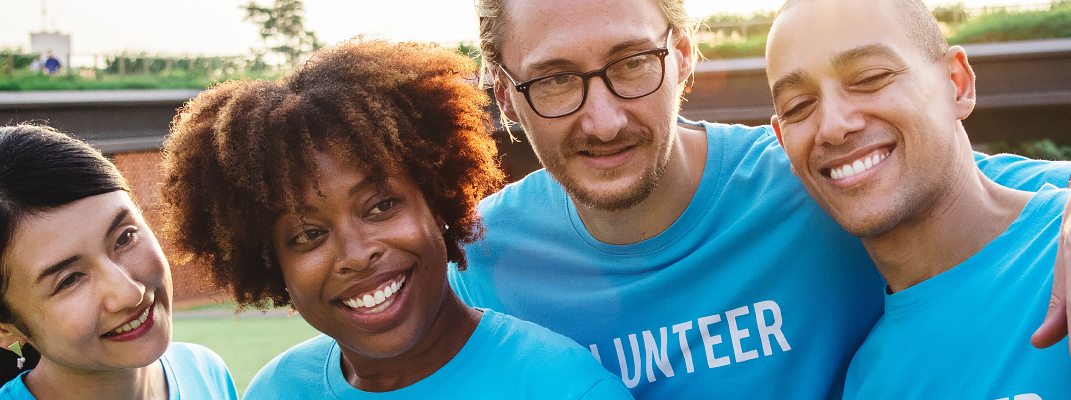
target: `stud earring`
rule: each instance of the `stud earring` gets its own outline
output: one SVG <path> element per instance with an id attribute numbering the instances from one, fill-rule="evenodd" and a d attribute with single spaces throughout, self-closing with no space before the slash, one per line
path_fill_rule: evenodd
<path id="1" fill-rule="evenodd" d="M 18 369 L 22 369 L 25 362 L 25 358 L 22 351 L 21 346 L 19 341 L 16 341 L 8 348 L 18 356 L 17 361 L 17 365 Z"/>

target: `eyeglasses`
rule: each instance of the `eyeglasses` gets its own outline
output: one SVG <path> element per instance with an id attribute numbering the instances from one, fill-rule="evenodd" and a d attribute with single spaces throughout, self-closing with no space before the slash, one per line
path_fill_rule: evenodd
<path id="1" fill-rule="evenodd" d="M 664 47 L 636 53 L 614 60 L 601 69 L 596 71 L 585 73 L 565 72 L 539 77 L 519 83 L 514 79 L 504 67 L 499 67 L 513 84 L 518 92 L 522 93 L 533 110 L 542 118 L 555 118 L 567 116 L 579 110 L 585 103 L 588 90 L 588 81 L 594 77 L 600 77 L 612 94 L 623 99 L 634 99 L 643 97 L 655 92 L 661 87 L 665 71 L 665 58 L 668 53 L 671 28 L 667 32 Z"/>

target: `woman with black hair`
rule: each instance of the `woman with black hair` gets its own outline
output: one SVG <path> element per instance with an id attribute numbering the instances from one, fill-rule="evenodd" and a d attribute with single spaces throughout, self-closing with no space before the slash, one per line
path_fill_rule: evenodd
<path id="1" fill-rule="evenodd" d="M 128 183 L 101 153 L 82 142 L 40 125 L 0 126 L 0 329 L 0 344 L 4 349 L 4 374 L 0 400 L 69 399 L 238 399 L 229 373 L 218 356 L 202 346 L 171 342 L 171 278 L 168 264 L 156 240 L 130 196 Z"/>

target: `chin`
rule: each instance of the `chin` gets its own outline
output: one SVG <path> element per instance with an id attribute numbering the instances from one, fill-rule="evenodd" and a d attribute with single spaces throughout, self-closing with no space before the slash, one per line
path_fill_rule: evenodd
<path id="1" fill-rule="evenodd" d="M 615 182 L 600 184 L 592 184 L 585 186 L 570 175 L 560 182 L 572 199 L 587 207 L 607 212 L 615 212 L 627 210 L 643 202 L 655 191 L 664 172 L 664 168 L 658 170 L 652 169 L 647 170 L 639 177 L 635 178 L 633 182 L 621 187 Z M 599 186 L 615 186 L 612 188 L 603 188 Z"/>

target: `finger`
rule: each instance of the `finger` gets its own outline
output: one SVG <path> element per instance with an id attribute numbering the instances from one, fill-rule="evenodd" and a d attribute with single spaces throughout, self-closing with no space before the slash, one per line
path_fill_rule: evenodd
<path id="1" fill-rule="evenodd" d="M 1037 331 L 1033 334 L 1031 341 L 1034 346 L 1040 348 L 1048 347 L 1058 342 L 1068 334 L 1069 315 L 1071 311 L 1068 307 L 1067 299 L 1071 296 L 1068 292 L 1071 288 L 1067 281 L 1069 275 L 1066 269 L 1071 268 L 1071 198 L 1065 206 L 1054 269 L 1054 274 L 1052 292 L 1045 319 Z"/>

